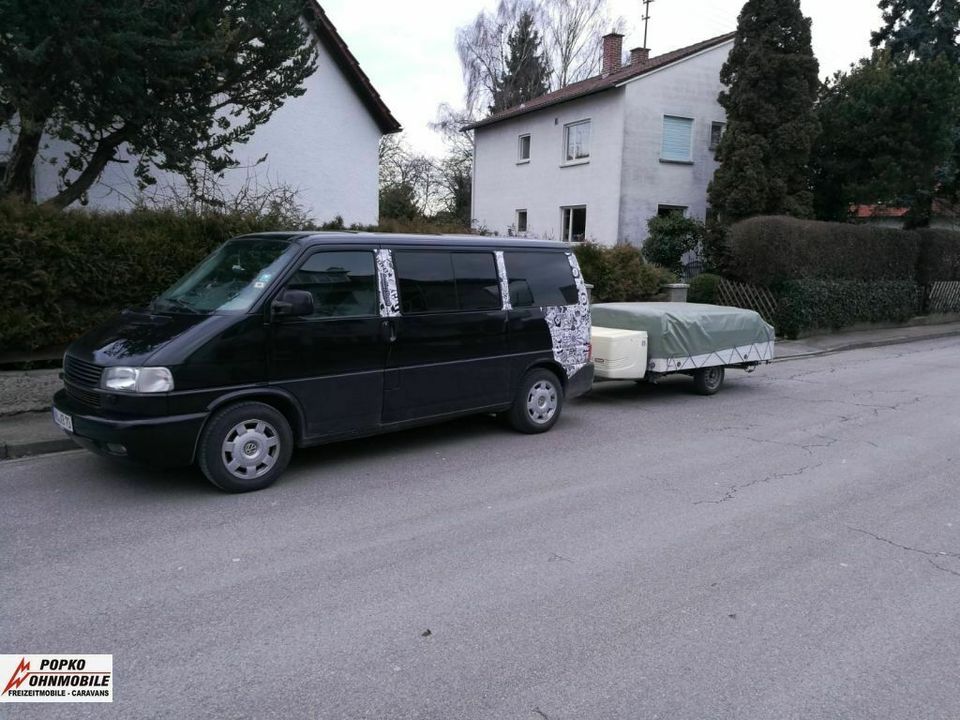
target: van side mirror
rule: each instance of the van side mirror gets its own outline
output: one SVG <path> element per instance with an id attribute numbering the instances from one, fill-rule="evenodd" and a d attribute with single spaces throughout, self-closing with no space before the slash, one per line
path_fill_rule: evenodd
<path id="1" fill-rule="evenodd" d="M 271 308 L 274 317 L 296 317 L 312 315 L 314 312 L 314 300 L 313 295 L 309 292 L 301 290 L 286 289 L 280 293 L 273 302 Z"/>

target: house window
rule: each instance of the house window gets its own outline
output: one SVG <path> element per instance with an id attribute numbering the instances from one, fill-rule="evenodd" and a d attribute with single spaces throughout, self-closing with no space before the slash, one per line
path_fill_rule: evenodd
<path id="1" fill-rule="evenodd" d="M 565 162 L 573 162 L 585 160 L 590 157 L 590 146 L 591 124 L 590 119 L 570 124 L 564 126 Z"/>
<path id="2" fill-rule="evenodd" d="M 686 206 L 670 205 L 664 205 L 662 204 L 658 206 L 657 213 L 658 217 L 667 217 L 674 214 L 678 214 L 685 217 L 688 208 Z"/>
<path id="3" fill-rule="evenodd" d="M 711 126 L 710 144 L 709 149 L 715 152 L 718 147 L 726 124 L 722 122 L 713 122 Z"/>
<path id="4" fill-rule="evenodd" d="M 527 134 L 525 135 L 520 135 L 518 142 L 518 162 L 528 162 L 530 159 L 531 135 Z"/>
<path id="5" fill-rule="evenodd" d="M 661 161 L 670 162 L 691 163 L 692 159 L 691 150 L 693 123 L 693 119 L 671 116 L 664 116 L 661 156 Z"/>
<path id="6" fill-rule="evenodd" d="M 516 212 L 516 229 L 518 233 L 523 233 L 527 232 L 527 209 L 518 209 Z"/>
<path id="7" fill-rule="evenodd" d="M 561 207 L 562 215 L 561 225 L 562 229 L 561 241 L 569 242 L 581 242 L 585 240 L 586 213 L 586 206 Z"/>

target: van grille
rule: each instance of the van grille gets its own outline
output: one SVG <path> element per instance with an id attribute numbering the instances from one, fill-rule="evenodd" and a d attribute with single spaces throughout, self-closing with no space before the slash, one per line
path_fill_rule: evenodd
<path id="1" fill-rule="evenodd" d="M 85 387 L 99 387 L 102 370 L 100 366 L 77 359 L 67 355 L 64 360 L 64 375 L 65 379 L 73 384 Z"/>

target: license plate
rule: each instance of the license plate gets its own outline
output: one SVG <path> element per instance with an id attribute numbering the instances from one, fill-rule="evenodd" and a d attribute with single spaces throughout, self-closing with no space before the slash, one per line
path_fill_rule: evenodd
<path id="1" fill-rule="evenodd" d="M 62 412 L 55 408 L 53 408 L 53 417 L 56 424 L 64 430 L 73 433 L 73 421 L 71 416 Z"/>

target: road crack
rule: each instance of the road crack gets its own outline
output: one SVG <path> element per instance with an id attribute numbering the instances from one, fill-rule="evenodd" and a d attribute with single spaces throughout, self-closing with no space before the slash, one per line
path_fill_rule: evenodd
<path id="1" fill-rule="evenodd" d="M 940 550 L 936 551 L 904 545 L 866 530 L 847 525 L 848 529 L 868 536 L 880 542 L 884 543 L 901 550 L 921 555 L 927 557 L 929 563 L 937 569 L 944 572 L 960 577 L 960 572 L 955 571 L 936 562 L 932 558 L 948 558 L 960 560 L 960 552 L 944 551 Z"/>
<path id="2" fill-rule="evenodd" d="M 752 487 L 761 483 L 766 483 L 787 478 L 798 477 L 811 470 L 821 467 L 825 463 L 820 462 L 813 464 L 804 466 L 793 472 L 777 473 L 740 485 L 734 485 L 729 487 L 723 496 L 718 499 L 710 500 L 700 500 L 693 503 L 694 505 L 707 504 L 720 504 L 735 499 L 736 495 L 742 490 Z"/>

